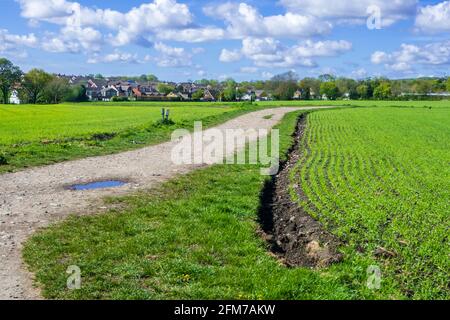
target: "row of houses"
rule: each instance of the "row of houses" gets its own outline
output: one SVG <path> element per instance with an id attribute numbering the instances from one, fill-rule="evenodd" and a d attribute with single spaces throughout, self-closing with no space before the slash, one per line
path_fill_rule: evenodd
<path id="1" fill-rule="evenodd" d="M 82 76 L 70 76 L 57 74 L 58 77 L 67 79 L 71 86 L 82 85 L 86 91 L 86 96 L 89 101 L 111 101 L 117 98 L 126 100 L 149 101 L 187 101 L 194 100 L 194 94 L 201 90 L 202 94 L 195 94 L 195 100 L 208 101 L 220 101 L 223 88 L 189 82 L 182 83 L 166 82 L 153 82 L 139 83 L 133 80 L 125 80 L 110 78 L 103 78 L 99 79 Z M 241 96 L 239 100 L 244 101 L 258 101 L 271 100 L 272 96 L 263 90 L 249 90 Z M 21 104 L 17 90 L 13 90 L 10 99 L 10 103 Z M 170 92 L 162 92 L 158 89 L 162 83 L 167 87 L 174 89 Z"/>
<path id="2" fill-rule="evenodd" d="M 191 100 L 194 93 L 202 88 L 204 94 L 202 100 L 207 101 L 215 101 L 219 99 L 219 94 L 213 88 L 192 83 L 180 83 L 166 82 L 162 83 L 175 89 L 168 93 L 159 92 L 158 87 L 161 83 L 160 82 L 153 82 L 139 83 L 133 80 L 107 79 L 109 78 L 99 79 L 72 76 L 69 80 L 70 85 L 83 85 L 86 89 L 86 96 L 91 101 L 112 101 L 114 97 L 132 100 L 153 101 L 169 100 L 176 101 L 182 101 Z"/>
<path id="3" fill-rule="evenodd" d="M 69 83 L 72 85 L 83 85 L 86 89 L 87 98 L 91 101 L 110 101 L 117 97 L 131 100 L 154 101 L 168 100 L 175 101 L 186 101 L 193 100 L 193 95 L 200 90 L 204 93 L 198 99 L 202 101 L 220 101 L 221 88 L 216 88 L 211 86 L 188 82 L 182 83 L 164 82 L 163 84 L 174 88 L 174 90 L 168 93 L 159 92 L 158 88 L 161 82 L 153 82 L 139 83 L 132 80 L 102 79 L 94 79 L 83 77 L 69 76 Z M 263 90 L 250 90 L 239 99 L 245 101 L 256 100 L 267 100 L 271 97 Z"/>

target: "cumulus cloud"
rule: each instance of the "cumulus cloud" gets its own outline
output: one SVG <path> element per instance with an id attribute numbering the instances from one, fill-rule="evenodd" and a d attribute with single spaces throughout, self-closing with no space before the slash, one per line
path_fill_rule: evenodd
<path id="1" fill-rule="evenodd" d="M 127 27 L 131 32 L 141 30 L 148 30 L 151 28 L 187 26 L 192 20 L 192 16 L 187 5 L 178 3 L 174 0 L 154 0 L 153 2 L 141 4 L 139 7 L 135 7 L 125 13 L 109 9 L 95 9 L 81 5 L 81 3 L 62 0 L 18 0 L 21 7 L 21 15 L 28 19 L 40 20 L 64 25 L 77 24 L 93 26 L 104 26 L 111 29 L 118 29 Z"/>
<path id="2" fill-rule="evenodd" d="M 23 47 L 34 48 L 38 46 L 39 44 L 37 37 L 33 34 L 23 35 L 18 35 L 9 33 L 9 31 L 5 29 L 0 29 L 0 54 L 8 55 L 12 55 L 20 57 L 26 57 L 27 55 L 26 51 L 22 50 Z"/>
<path id="3" fill-rule="evenodd" d="M 219 61 L 224 62 L 232 62 L 240 60 L 242 56 L 241 52 L 238 50 L 234 50 L 222 49 L 219 59 Z"/>
<path id="4" fill-rule="evenodd" d="M 289 12 L 299 12 L 321 18 L 335 19 L 340 22 L 345 23 L 364 23 L 369 16 L 368 8 L 372 6 L 376 6 L 380 8 L 382 15 L 382 25 L 388 26 L 400 20 L 403 20 L 415 15 L 417 6 L 418 0 L 357 0 L 359 1 L 349 0 L 332 1 L 326 0 L 280 0 L 280 2 Z"/>
<path id="5" fill-rule="evenodd" d="M 25 18 L 37 20 L 45 20 L 50 21 L 53 19 L 66 17 L 72 15 L 79 5 L 73 2 L 68 2 L 64 0 L 18 0 L 22 9 L 21 14 Z"/>
<path id="6" fill-rule="evenodd" d="M 177 29 L 161 30 L 156 34 L 156 38 L 163 40 L 170 40 L 186 42 L 193 43 L 203 42 L 207 41 L 220 40 L 225 37 L 225 33 L 223 29 L 215 27 L 201 27 L 197 28 Z"/>
<path id="7" fill-rule="evenodd" d="M 401 45 L 400 50 L 389 53 L 378 51 L 373 53 L 371 59 L 372 63 L 377 64 L 384 64 L 386 68 L 395 71 L 407 72 L 413 70 L 415 65 L 421 65 L 436 66 L 450 64 L 450 41 L 431 43 L 421 46 L 406 44 Z"/>
<path id="8" fill-rule="evenodd" d="M 105 55 L 100 55 L 96 54 L 89 58 L 87 62 L 91 64 L 102 63 L 111 63 L 115 62 L 126 63 L 140 63 L 140 62 L 137 55 L 135 54 L 121 52 L 118 50 L 113 51 L 115 52 Z"/>
<path id="9" fill-rule="evenodd" d="M 113 39 L 113 43 L 118 46 L 127 44 L 139 38 L 142 33 L 156 34 L 161 30 L 167 30 L 188 27 L 192 22 L 193 17 L 186 4 L 177 3 L 175 0 L 155 0 L 150 3 L 145 3 L 124 13 L 109 9 L 95 9 L 81 5 L 81 3 L 62 0 L 18 0 L 21 7 L 21 15 L 26 18 L 32 21 L 43 21 L 60 25 L 70 26 L 82 28 L 87 27 L 104 27 L 117 32 Z"/>
<path id="10" fill-rule="evenodd" d="M 420 8 L 418 13 L 416 17 L 415 24 L 416 28 L 420 31 L 428 33 L 435 33 L 446 32 L 450 31 L 450 1 L 445 1 L 434 5 L 430 5 Z"/>
<path id="11" fill-rule="evenodd" d="M 350 42 L 342 40 L 340 41 L 320 41 L 316 42 L 308 40 L 293 46 L 284 46 L 280 41 L 273 38 L 257 38 L 249 37 L 242 40 L 242 47 L 240 51 L 230 51 L 223 48 L 220 60 L 224 62 L 230 62 L 235 61 L 242 57 L 252 60 L 257 67 L 294 67 L 298 66 L 311 67 L 317 66 L 313 59 L 319 57 L 329 57 L 338 55 L 351 50 L 352 46 Z"/>
<path id="12" fill-rule="evenodd" d="M 158 66 L 163 67 L 187 67 L 192 65 L 192 54 L 188 53 L 184 48 L 178 47 L 172 47 L 159 42 L 154 45 L 154 49 L 161 54 L 159 57 L 154 58 L 154 59 Z"/>
<path id="13" fill-rule="evenodd" d="M 100 32 L 90 27 L 84 28 L 72 26 L 66 26 L 61 29 L 59 34 L 55 35 L 56 34 L 47 35 L 42 42 L 42 49 L 49 52 L 58 53 L 63 53 L 67 52 L 71 53 L 88 52 L 97 52 L 100 50 L 103 39 Z"/>
<path id="14" fill-rule="evenodd" d="M 18 35 L 9 33 L 9 31 L 5 29 L 0 29 L 0 45 L 5 46 L 13 46 L 17 45 L 22 46 L 33 47 L 37 46 L 38 42 L 38 41 L 37 37 L 33 34 L 23 35 Z"/>
<path id="15" fill-rule="evenodd" d="M 352 71 L 351 76 L 352 77 L 357 79 L 361 79 L 367 77 L 367 73 L 366 69 L 362 68 L 359 68 L 359 69 Z"/>
<path id="16" fill-rule="evenodd" d="M 266 71 L 265 71 L 261 73 L 262 78 L 266 79 L 270 79 L 274 77 L 274 74 Z"/>
<path id="17" fill-rule="evenodd" d="M 234 3 L 228 2 L 217 6 L 215 5 L 204 7 L 204 13 L 209 16 L 224 20 L 227 26 L 226 29 L 228 37 L 240 39 L 251 36 L 256 37 L 306 37 L 328 33 L 331 29 L 332 25 L 326 21 L 322 21 L 312 16 L 292 13 L 289 12 L 283 15 L 265 16 L 261 15 L 257 9 L 245 3 Z"/>

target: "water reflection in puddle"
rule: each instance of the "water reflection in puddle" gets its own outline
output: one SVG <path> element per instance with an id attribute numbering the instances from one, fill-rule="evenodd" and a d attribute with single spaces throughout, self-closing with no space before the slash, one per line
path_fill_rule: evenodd
<path id="1" fill-rule="evenodd" d="M 122 186 L 126 184 L 126 182 L 118 180 L 107 180 L 105 181 L 100 181 L 82 184 L 76 184 L 69 187 L 68 189 L 76 191 L 89 190 L 98 189 L 111 188 L 118 187 Z"/>

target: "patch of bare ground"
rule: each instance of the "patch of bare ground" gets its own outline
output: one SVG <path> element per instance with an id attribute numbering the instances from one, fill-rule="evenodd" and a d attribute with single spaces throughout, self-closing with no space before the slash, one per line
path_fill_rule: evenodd
<path id="1" fill-rule="evenodd" d="M 300 159 L 302 154 L 300 144 L 306 124 L 306 116 L 302 115 L 299 119 L 294 136 L 294 143 L 289 151 L 287 160 L 282 162 L 279 173 L 266 183 L 261 194 L 261 203 L 259 213 L 259 219 L 261 224 L 263 237 L 267 240 L 271 248 L 271 252 L 285 264 L 290 267 L 304 267 L 319 268 L 328 266 L 333 263 L 341 262 L 343 255 L 337 251 L 341 243 L 338 238 L 324 229 L 322 225 L 308 214 L 296 203 L 292 199 L 289 191 L 290 187 L 290 172 Z M 300 196 L 304 197 L 300 188 L 295 189 Z"/>

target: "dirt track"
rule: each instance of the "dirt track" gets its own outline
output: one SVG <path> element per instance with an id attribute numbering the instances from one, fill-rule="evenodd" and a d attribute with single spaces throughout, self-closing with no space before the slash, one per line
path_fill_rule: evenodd
<path id="1" fill-rule="evenodd" d="M 73 213 L 99 212 L 104 210 L 101 199 L 105 196 L 124 194 L 142 188 L 149 188 L 178 174 L 183 174 L 195 169 L 196 165 L 173 165 L 171 159 L 171 151 L 176 142 L 165 143 L 136 150 L 107 156 L 94 157 L 31 169 L 15 173 L 0 175 L 0 299 L 40 299 L 39 291 L 32 286 L 32 277 L 24 268 L 21 257 L 21 245 L 36 229 L 44 227 Z M 270 128 L 277 124 L 286 113 L 296 110 L 312 108 L 279 108 L 262 110 L 241 116 L 216 127 L 221 130 L 230 129 Z M 66 190 L 66 186 L 72 184 L 105 179 L 121 179 L 129 181 L 127 185 L 117 188 L 92 191 L 76 191 Z M 263 119 L 269 115 L 274 115 L 269 119 Z"/>

